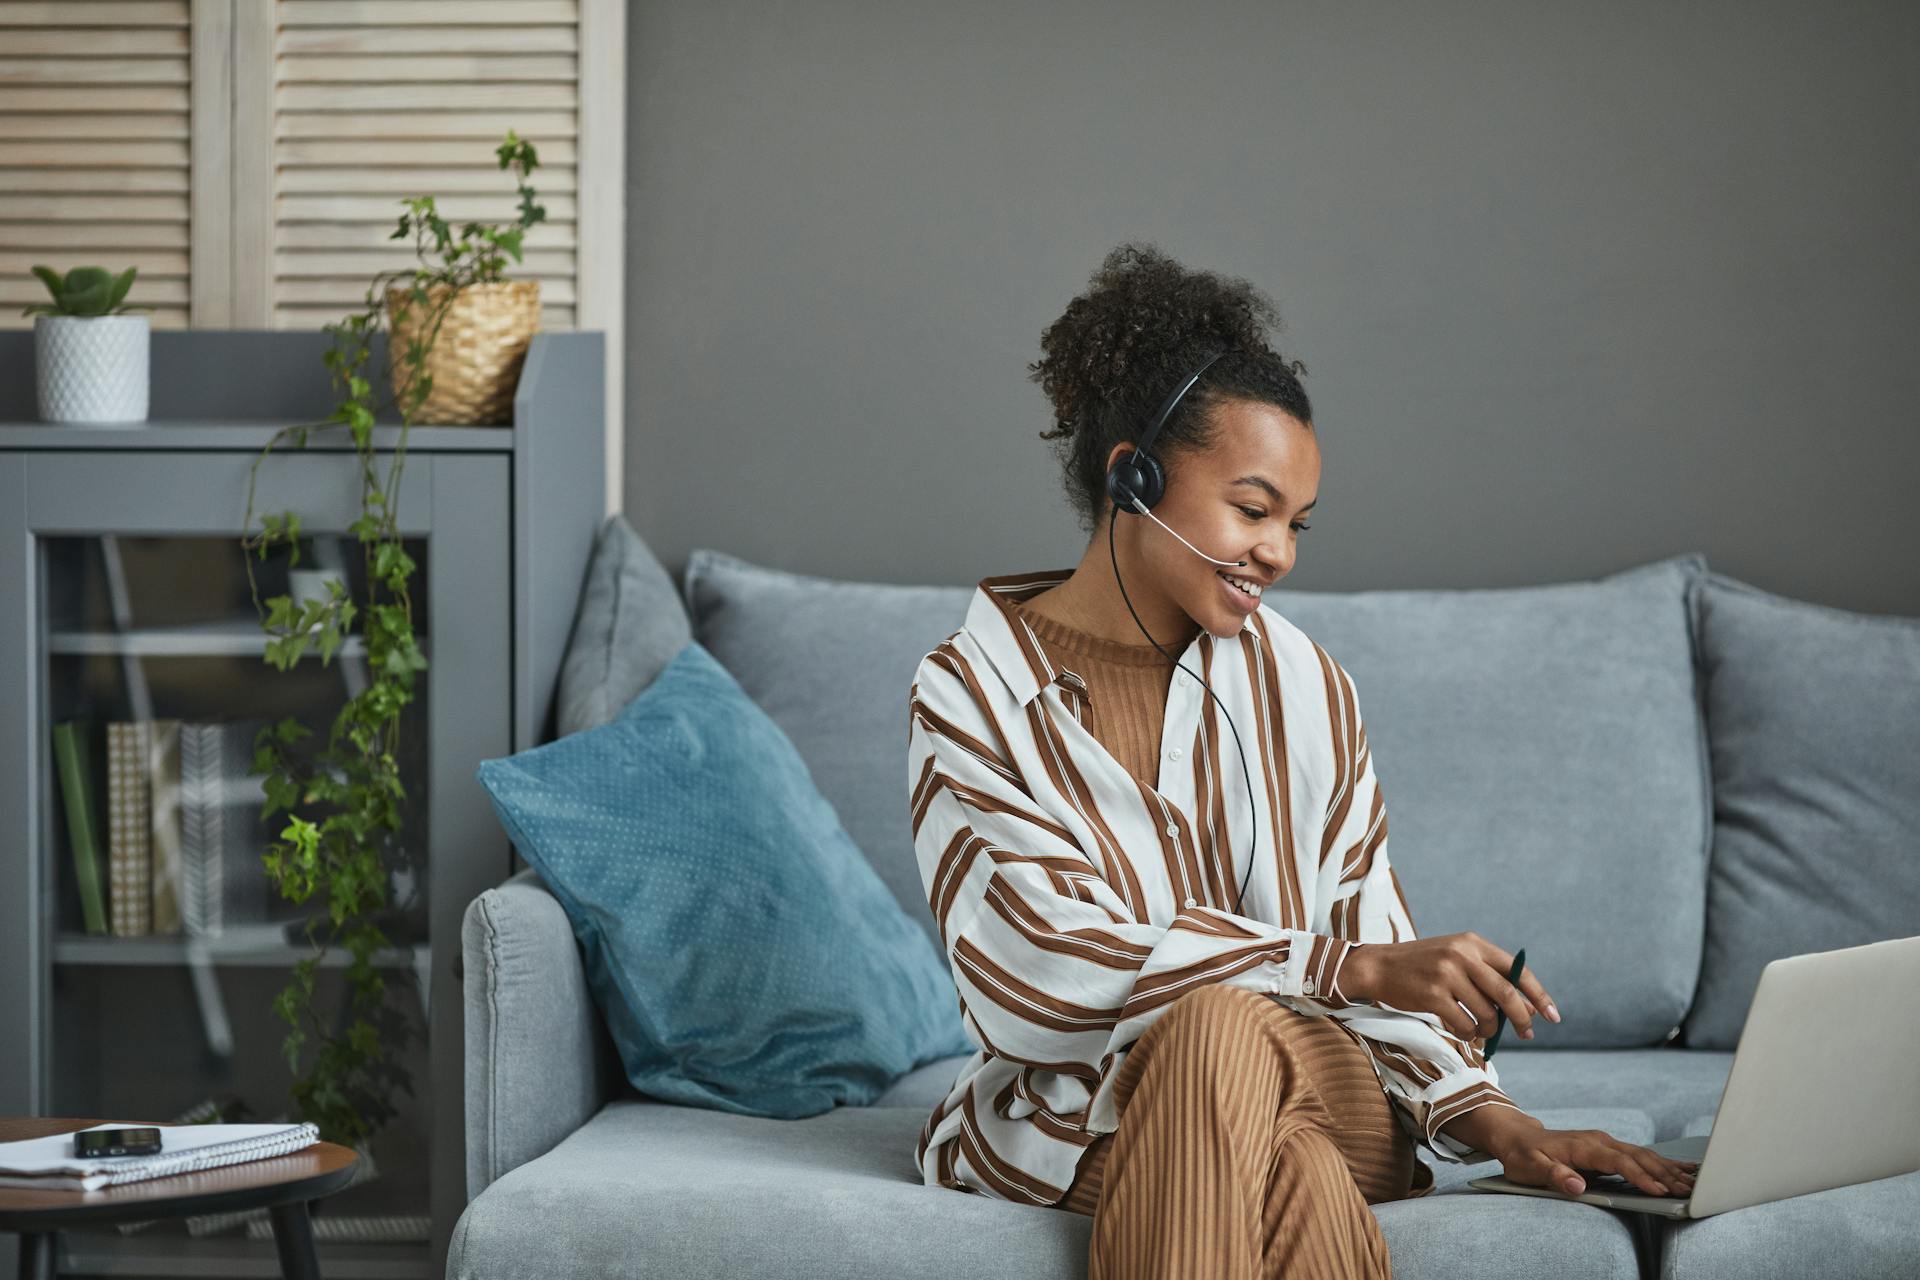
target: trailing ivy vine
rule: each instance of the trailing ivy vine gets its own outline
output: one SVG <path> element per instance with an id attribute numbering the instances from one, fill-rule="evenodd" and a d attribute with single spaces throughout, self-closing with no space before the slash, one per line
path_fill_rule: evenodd
<path id="1" fill-rule="evenodd" d="M 331 337 L 323 358 L 337 402 L 328 419 L 276 430 L 250 468 L 242 540 L 250 594 L 265 634 L 264 659 L 284 673 L 313 649 L 327 666 L 359 623 L 370 679 L 335 715 L 324 748 L 301 750 L 314 731 L 295 716 L 264 726 L 255 737 L 251 774 L 263 776 L 263 818 L 287 815 L 263 860 L 273 885 L 290 902 L 322 901 L 326 911 L 310 915 L 303 930 L 312 951 L 299 959 L 272 1008 L 290 1027 L 283 1043 L 297 1115 L 316 1124 L 325 1140 L 356 1146 L 396 1117 L 395 1095 L 413 1088 L 399 1055 L 417 1034 L 411 1018 L 389 1002 L 377 956 L 390 942 L 378 919 L 387 907 L 389 872 L 407 856 L 395 846 L 407 794 L 397 762 L 403 711 L 414 701 L 416 676 L 429 666 L 415 634 L 411 586 L 417 566 L 402 544 L 397 507 L 410 429 L 433 388 L 427 362 L 447 313 L 466 285 L 500 282 L 508 259 L 521 263 L 523 235 L 546 216 L 528 180 L 538 161 L 534 146 L 510 131 L 495 152 L 501 169 L 514 169 L 520 198 L 518 217 L 506 225 L 466 222 L 456 235 L 429 195 L 407 200 L 390 240 L 413 236 L 418 266 L 380 272 L 370 281 L 360 310 L 324 327 Z M 365 600 L 356 604 L 340 580 L 328 580 L 326 597 L 297 600 L 284 593 L 262 601 L 252 559 L 285 545 L 289 567 L 299 564 L 302 523 L 297 510 L 262 514 L 254 531 L 256 484 L 260 467 L 281 443 L 304 450 L 311 431 L 350 432 L 360 480 L 360 513 L 348 528 L 364 554 Z M 335 946 L 347 951 L 348 1008 L 340 1030 L 315 1008 L 315 971 Z M 397 354 L 388 343 L 384 397 L 365 374 L 377 333 L 410 316 L 416 306 L 424 317 Z M 397 409 L 399 425 L 384 471 L 373 442 L 376 417 Z M 388 289 L 402 289 L 389 318 Z"/>

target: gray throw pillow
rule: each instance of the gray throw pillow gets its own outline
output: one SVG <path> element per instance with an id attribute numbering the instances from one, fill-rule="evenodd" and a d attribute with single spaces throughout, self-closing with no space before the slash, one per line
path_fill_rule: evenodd
<path id="1" fill-rule="evenodd" d="M 560 673 L 557 729 L 560 736 L 608 723 L 645 689 L 691 639 L 690 622 L 673 579 L 620 513 L 609 516 L 598 536 Z"/>
<path id="2" fill-rule="evenodd" d="M 1762 969 L 1772 959 L 1904 937 L 1920 932 L 1920 618 L 1863 614 L 1778 596 L 1715 572 L 1697 585 L 1696 596 L 1715 807 L 1704 962 L 1697 999 L 1684 1024 L 1684 1044 L 1692 1048 L 1735 1049 Z"/>
<path id="3" fill-rule="evenodd" d="M 816 785 L 901 906 L 945 953 L 922 888 L 914 851 L 904 775 L 911 679 L 922 658 L 963 624 L 973 586 L 918 586 L 838 580 L 757 565 L 719 551 L 695 548 L 688 558 L 684 587 L 696 639 L 712 653 L 796 746 Z"/>

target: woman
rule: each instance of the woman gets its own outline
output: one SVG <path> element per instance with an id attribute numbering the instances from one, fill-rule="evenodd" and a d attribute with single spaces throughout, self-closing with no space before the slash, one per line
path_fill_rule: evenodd
<path id="1" fill-rule="evenodd" d="M 1617 1172 L 1653 1193 L 1691 1185 L 1692 1166 L 1594 1130 L 1550 1131 L 1507 1098 L 1482 1050 L 1499 1008 L 1526 1039 L 1534 1012 L 1560 1017 L 1531 969 L 1509 985 L 1510 954 L 1472 932 L 1421 940 L 1387 857 L 1387 821 L 1352 677 L 1317 644 L 1259 599 L 1292 566 L 1322 468 L 1302 367 L 1268 346 L 1273 304 L 1245 282 L 1185 269 L 1150 246 L 1121 245 L 1047 332 L 1032 371 L 1052 401 L 1069 497 L 1091 537 L 1078 567 L 982 579 L 961 628 L 921 661 L 911 691 L 908 772 L 916 853 L 976 1051 L 923 1128 L 915 1151 L 926 1183 L 1092 1215 L 1091 1275 L 1390 1275 L 1388 1251 L 1369 1204 L 1431 1193 L 1432 1172 L 1414 1157 L 1415 1141 L 1449 1162 L 1498 1158 L 1509 1178 L 1578 1193 L 1581 1169 Z"/>

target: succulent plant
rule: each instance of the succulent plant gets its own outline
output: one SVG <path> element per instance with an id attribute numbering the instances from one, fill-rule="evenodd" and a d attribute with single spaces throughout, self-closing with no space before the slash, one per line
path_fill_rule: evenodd
<path id="1" fill-rule="evenodd" d="M 95 317 L 124 313 L 136 309 L 121 305 L 135 278 L 138 268 L 130 268 L 116 277 L 101 267 L 77 267 L 68 271 L 64 277 L 48 266 L 36 265 L 31 269 L 47 286 L 54 299 L 52 304 L 30 304 L 23 309 L 22 315 L 53 315 Z"/>

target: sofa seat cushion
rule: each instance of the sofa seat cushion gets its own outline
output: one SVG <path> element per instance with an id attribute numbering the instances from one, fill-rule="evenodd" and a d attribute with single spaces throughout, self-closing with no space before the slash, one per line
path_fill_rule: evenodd
<path id="1" fill-rule="evenodd" d="M 451 1237 L 448 1276 L 476 1280 L 563 1276 L 680 1277 L 721 1274 L 741 1280 L 805 1276 L 1032 1277 L 1084 1277 L 1092 1221 L 1074 1213 L 922 1185 L 911 1155 L 924 1116 L 906 1107 L 840 1108 L 805 1120 L 782 1121 L 625 1098 L 608 1105 L 554 1150 L 502 1176 L 468 1206 Z M 1592 1205 L 1444 1188 L 1430 1197 L 1375 1206 L 1399 1277 L 1602 1276 L 1638 1280 L 1632 1236 L 1616 1215 Z M 1540 1118 L 1555 1127 L 1647 1128 L 1647 1120 L 1624 1110 L 1551 1111 Z M 1494 1166 L 1455 1166 L 1470 1177 Z"/>
<path id="2" fill-rule="evenodd" d="M 1733 1053 L 1670 1048 L 1605 1050 L 1503 1050 L 1494 1057 L 1503 1089 L 1530 1114 L 1586 1107 L 1629 1110 L 1648 1117 L 1653 1132 L 1647 1140 L 1617 1133 L 1613 1136 L 1644 1143 L 1710 1130 L 1712 1109 L 1716 1108 L 1734 1057 Z M 962 1055 L 932 1062 L 903 1075 L 871 1105 L 878 1107 L 903 1107 L 929 1115 L 936 1103 L 945 1097 L 966 1057 Z M 1706 1126 L 1695 1130 L 1685 1126 L 1698 1121 L 1704 1110 Z"/>
<path id="3" fill-rule="evenodd" d="M 1920 1254 L 1920 1175 L 1919 1171 L 1731 1211 L 1701 1220 L 1663 1224 L 1657 1273 L 1661 1280 L 1698 1280 L 1703 1276 L 1804 1276 L 1837 1275 L 1905 1280 L 1915 1274 Z M 1683 1129 L 1686 1136 L 1710 1135 L 1715 1116 L 1710 1112 L 1694 1117 Z"/>

